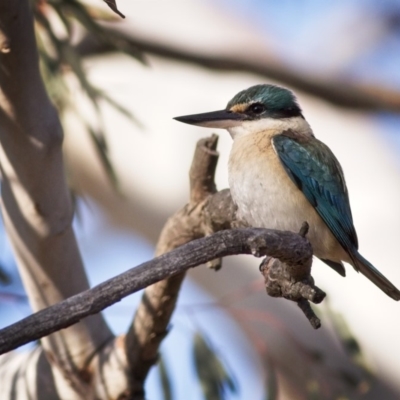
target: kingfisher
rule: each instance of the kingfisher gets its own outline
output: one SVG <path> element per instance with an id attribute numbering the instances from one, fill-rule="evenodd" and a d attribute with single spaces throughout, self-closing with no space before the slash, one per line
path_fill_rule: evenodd
<path id="1" fill-rule="evenodd" d="M 341 275 L 345 276 L 344 262 L 349 263 L 394 300 L 400 300 L 400 291 L 381 273 L 358 252 L 358 240 L 352 217 L 347 186 L 340 163 L 327 145 L 317 139 L 305 118 L 294 94 L 288 89 L 273 84 L 260 84 L 237 93 L 223 110 L 177 117 L 174 119 L 188 124 L 211 128 L 220 128 L 228 130 L 233 140 L 228 166 L 230 191 L 237 208 L 237 218 L 250 226 L 298 232 L 304 221 L 308 222 L 309 226 L 308 238 L 313 248 L 314 255 Z"/>

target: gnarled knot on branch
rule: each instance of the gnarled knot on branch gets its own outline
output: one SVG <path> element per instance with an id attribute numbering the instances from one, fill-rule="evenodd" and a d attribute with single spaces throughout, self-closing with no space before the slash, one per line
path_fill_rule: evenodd
<path id="1" fill-rule="evenodd" d="M 318 329 L 321 325 L 320 321 L 313 311 L 309 303 L 310 302 L 317 304 L 321 303 L 327 294 L 316 286 L 313 278 L 311 275 L 311 259 L 305 259 L 303 263 L 289 264 L 267 255 L 260 265 L 260 271 L 264 277 L 267 294 L 273 297 L 281 297 L 296 302 L 307 318 L 310 322 L 314 329 Z M 307 222 L 304 222 L 299 232 L 299 236 L 306 237 L 309 227 Z"/>

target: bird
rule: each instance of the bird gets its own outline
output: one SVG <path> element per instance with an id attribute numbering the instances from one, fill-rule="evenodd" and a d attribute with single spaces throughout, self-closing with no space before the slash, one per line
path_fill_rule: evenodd
<path id="1" fill-rule="evenodd" d="M 309 224 L 308 239 L 312 246 L 314 255 L 344 277 L 346 273 L 343 262 L 350 264 L 394 300 L 400 300 L 400 291 L 377 269 L 359 253 L 357 236 L 353 221 L 348 192 L 343 171 L 339 162 L 328 146 L 316 138 L 311 127 L 305 118 L 296 97 L 292 91 L 281 86 L 270 84 L 259 84 L 239 92 L 228 103 L 225 109 L 216 111 L 177 117 L 173 119 L 181 122 L 202 127 L 227 129 L 233 141 L 228 164 L 229 185 L 232 198 L 237 207 L 237 218 L 250 226 L 264 228 L 298 232 L 304 221 Z"/>

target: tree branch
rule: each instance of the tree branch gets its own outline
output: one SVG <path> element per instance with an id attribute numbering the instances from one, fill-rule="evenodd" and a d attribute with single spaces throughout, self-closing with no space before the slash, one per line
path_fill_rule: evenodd
<path id="1" fill-rule="evenodd" d="M 72 227 L 73 208 L 65 178 L 62 151 L 63 134 L 57 113 L 46 92 L 40 75 L 31 8 L 28 1 L 5 0 L 0 2 L 0 164 L 2 180 L 2 211 L 6 232 L 11 242 L 23 282 L 33 309 L 39 310 L 85 290 L 89 287 Z M 96 315 L 68 330 L 62 331 L 43 340 L 42 344 L 50 363 L 52 372 L 64 377 L 59 378 L 58 382 L 64 381 L 82 396 L 86 395 L 86 384 L 80 378 L 79 374 L 86 366 L 87 361 L 97 349 L 113 336 L 101 315 Z"/>
<path id="2" fill-rule="evenodd" d="M 127 296 L 159 281 L 183 272 L 215 258 L 238 254 L 251 254 L 259 256 L 269 255 L 289 264 L 295 267 L 310 263 L 312 255 L 312 249 L 308 240 L 292 232 L 285 232 L 255 228 L 240 228 L 242 229 L 225 230 L 203 238 L 192 241 L 168 253 L 146 262 L 84 292 L 76 295 L 62 302 L 35 313 L 8 327 L 0 330 L 0 355 L 22 345 L 69 326 L 90 315 L 97 313 Z"/>
<path id="3" fill-rule="evenodd" d="M 281 63 L 272 61 L 261 54 L 260 59 L 255 59 L 253 54 L 248 56 L 244 53 L 240 56 L 219 56 L 190 52 L 171 45 L 133 37 L 122 31 L 108 28 L 104 28 L 108 36 L 118 40 L 122 49 L 126 46 L 134 50 L 181 62 L 198 65 L 211 70 L 222 71 L 252 73 L 267 79 L 272 79 L 325 100 L 337 106 L 364 111 L 381 111 L 400 112 L 400 93 L 392 89 L 374 85 L 367 85 L 329 78 L 323 78 L 319 79 L 312 75 L 303 74 L 293 69 L 288 68 Z M 85 56 L 103 53 L 115 50 L 115 46 L 99 41 L 92 35 L 88 35 L 78 44 L 77 49 L 80 55 Z"/>
<path id="4" fill-rule="evenodd" d="M 185 274 L 181 273 L 146 289 L 126 337 L 126 350 L 130 369 L 132 373 L 131 390 L 134 398 L 142 398 L 144 394 L 143 389 L 145 380 L 150 369 L 156 361 L 159 347 L 161 342 L 167 333 L 167 328 L 174 309 Z M 190 199 L 188 204 L 168 220 L 161 233 L 156 250 L 156 255 L 161 255 L 195 239 L 202 237 L 212 232 L 211 229 L 206 228 L 204 213 L 207 198 L 216 191 L 214 176 L 218 158 L 217 145 L 218 137 L 214 135 L 208 138 L 201 139 L 197 144 L 191 168 L 189 173 L 190 181 Z M 230 221 L 235 216 L 231 215 Z"/>
<path id="5" fill-rule="evenodd" d="M 233 202 L 228 189 L 215 193 L 214 175 L 218 157 L 216 150 L 217 138 L 214 134 L 211 138 L 202 139 L 198 142 L 190 172 L 190 202 L 167 221 L 158 241 L 156 254 L 162 254 L 197 238 L 207 236 L 215 232 L 231 228 L 240 224 L 236 219 L 236 207 Z M 184 274 L 182 273 L 147 288 L 143 296 L 130 329 L 127 334 L 125 343 L 129 365 L 132 373 L 131 386 L 132 398 L 136 400 L 144 399 L 144 383 L 150 369 L 157 360 L 159 347 L 162 341 L 167 334 L 169 322 L 176 304 Z M 296 267 L 288 270 L 288 266 L 279 271 L 286 273 L 279 277 L 279 272 L 273 276 L 276 287 L 287 288 L 299 280 L 296 274 L 300 264 L 304 265 L 300 269 L 305 272 L 300 277 L 307 280 L 299 284 L 305 287 L 310 285 L 311 258 L 307 258 L 307 264 L 295 262 Z M 221 267 L 220 257 L 208 259 L 213 267 Z M 280 296 L 289 298 L 290 290 L 282 290 Z M 299 301 L 303 299 L 300 294 L 296 299 L 292 296 L 291 300 Z M 261 256 L 254 247 L 252 254 Z M 300 236 L 304 237 L 305 233 L 303 228 Z M 277 266 L 282 264 L 275 259 Z M 267 279 L 268 271 L 264 275 Z M 315 290 L 313 285 L 310 289 Z M 275 297 L 280 295 L 276 292 Z"/>

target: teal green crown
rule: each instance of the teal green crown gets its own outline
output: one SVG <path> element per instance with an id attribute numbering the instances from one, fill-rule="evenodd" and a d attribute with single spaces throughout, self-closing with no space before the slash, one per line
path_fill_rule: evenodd
<path id="1" fill-rule="evenodd" d="M 295 95 L 288 89 L 278 86 L 270 84 L 259 84 L 261 85 L 256 85 L 240 92 L 231 99 L 227 105 L 227 109 L 239 104 L 243 104 L 258 103 L 263 105 L 271 113 L 276 112 L 286 114 L 301 115 L 301 110 L 297 102 Z"/>

